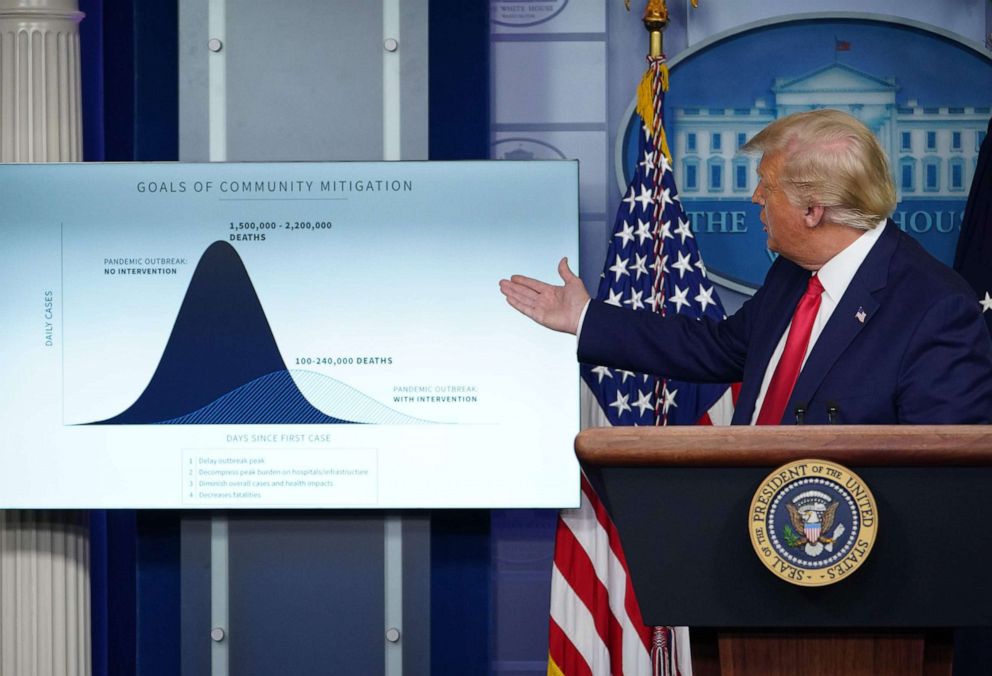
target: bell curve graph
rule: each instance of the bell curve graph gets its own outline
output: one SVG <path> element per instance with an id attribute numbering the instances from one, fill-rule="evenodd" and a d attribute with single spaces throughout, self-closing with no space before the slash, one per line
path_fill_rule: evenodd
<path id="1" fill-rule="evenodd" d="M 149 385 L 132 406 L 100 424 L 275 424 L 418 423 L 427 421 L 401 414 L 330 377 L 307 371 L 288 371 L 246 270 L 234 247 L 220 240 L 209 247 L 198 262 L 164 352 Z M 319 395 L 327 414 L 309 402 L 296 384 L 297 378 L 309 384 L 308 390 Z"/>
<path id="2" fill-rule="evenodd" d="M 0 474 L 1 507 L 73 508 L 436 507 L 558 507 L 575 504 L 578 468 L 570 445 L 578 427 L 578 380 L 573 337 L 547 332 L 509 308 L 498 291 L 498 279 L 516 273 L 549 279 L 563 254 L 578 264 L 578 170 L 575 162 L 209 163 L 0 165 L 1 310 L 6 322 L 0 372 L 11 386 L 0 390 L 0 425 L 10 441 L 0 450 L 7 471 Z"/>

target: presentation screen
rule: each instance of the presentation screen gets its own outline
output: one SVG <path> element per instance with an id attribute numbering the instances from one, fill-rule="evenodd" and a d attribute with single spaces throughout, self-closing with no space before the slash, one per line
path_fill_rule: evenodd
<path id="1" fill-rule="evenodd" d="M 515 272 L 551 280 L 562 255 L 577 264 L 578 219 L 576 162 L 116 164 L 0 165 L 0 278 L 2 285 L 0 508 L 311 508 L 558 507 L 578 504 L 578 469 L 571 446 L 578 427 L 578 378 L 574 337 L 545 330 L 506 305 L 497 281 Z"/>

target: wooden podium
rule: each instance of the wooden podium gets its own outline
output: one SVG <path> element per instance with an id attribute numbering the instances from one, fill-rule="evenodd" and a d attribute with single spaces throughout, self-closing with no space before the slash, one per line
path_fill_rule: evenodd
<path id="1" fill-rule="evenodd" d="M 619 531 L 644 620 L 648 625 L 686 625 L 692 628 L 694 676 L 860 675 L 889 676 L 916 674 L 951 676 L 952 628 L 992 625 L 992 536 L 983 524 L 992 504 L 992 426 L 743 426 L 739 427 L 610 428 L 585 430 L 574 445 L 583 469 L 605 503 Z M 846 466 L 864 480 L 874 495 L 878 512 L 878 532 L 874 548 L 861 568 L 836 584 L 816 588 L 795 586 L 777 578 L 760 562 L 749 540 L 749 503 L 764 478 L 776 467 L 805 457 L 826 460 Z"/>

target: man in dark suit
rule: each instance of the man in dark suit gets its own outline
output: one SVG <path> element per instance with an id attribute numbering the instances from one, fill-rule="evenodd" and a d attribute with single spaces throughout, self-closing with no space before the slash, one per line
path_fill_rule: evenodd
<path id="1" fill-rule="evenodd" d="M 593 301 L 563 258 L 558 268 L 565 285 L 554 286 L 519 275 L 499 283 L 511 306 L 547 327 L 579 335 L 578 357 L 581 361 L 698 382 L 743 382 L 734 417 L 734 424 L 842 423 L 855 424 L 926 423 L 985 423 L 992 414 L 992 345 L 971 290 L 955 273 L 935 260 L 888 218 L 895 206 L 895 191 L 882 147 L 872 133 L 853 117 L 839 111 L 819 110 L 787 116 L 769 125 L 744 147 L 763 154 L 758 170 L 760 180 L 751 200 L 760 205 L 769 249 L 780 254 L 757 293 L 734 316 L 719 322 L 630 311 Z"/>

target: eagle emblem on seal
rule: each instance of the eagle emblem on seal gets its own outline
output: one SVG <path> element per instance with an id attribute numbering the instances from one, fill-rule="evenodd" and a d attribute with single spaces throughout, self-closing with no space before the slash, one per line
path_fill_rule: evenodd
<path id="1" fill-rule="evenodd" d="M 813 490 L 798 494 L 786 506 L 791 524 L 785 526 L 783 536 L 787 545 L 796 548 L 802 547 L 809 556 L 816 556 L 825 550 L 831 552 L 835 541 L 845 530 L 843 524 L 834 525 L 839 502 L 833 501 L 823 492 Z"/>

